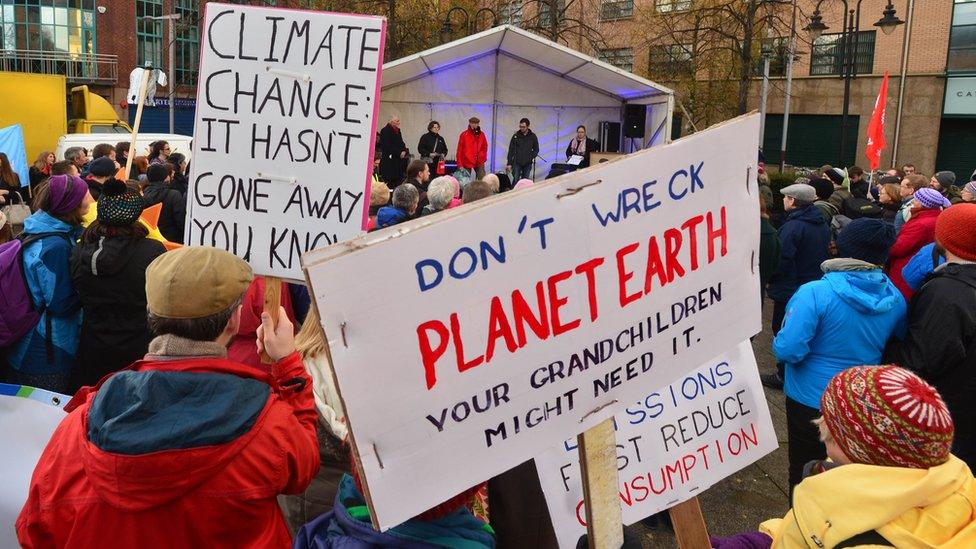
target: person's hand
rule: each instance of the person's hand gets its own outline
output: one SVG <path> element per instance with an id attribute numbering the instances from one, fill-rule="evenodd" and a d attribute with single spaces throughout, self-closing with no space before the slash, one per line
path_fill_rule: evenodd
<path id="1" fill-rule="evenodd" d="M 7 190 L 0 190 L 0 205 L 5 204 L 6 202 L 6 195 L 10 192 Z"/>
<path id="2" fill-rule="evenodd" d="M 406 157 L 406 151 L 401 151 L 400 156 L 401 159 Z"/>
<path id="3" fill-rule="evenodd" d="M 295 343 L 294 328 L 283 307 L 279 307 L 278 322 L 273 327 L 270 313 L 266 311 L 261 313 L 261 323 L 256 332 L 258 353 L 266 352 L 270 358 L 276 362 L 286 357 L 295 351 Z"/>

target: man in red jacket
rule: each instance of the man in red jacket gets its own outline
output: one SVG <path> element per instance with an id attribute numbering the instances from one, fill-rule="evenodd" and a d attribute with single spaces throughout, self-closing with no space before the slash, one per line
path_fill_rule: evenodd
<path id="1" fill-rule="evenodd" d="M 185 247 L 159 256 L 147 269 L 146 278 L 149 325 L 155 335 L 146 358 L 90 387 L 82 388 L 65 408 L 69 413 L 54 433 L 33 474 L 28 499 L 16 523 L 18 539 L 24 547 L 289 547 L 291 539 L 276 500 L 278 494 L 303 492 L 320 468 L 311 382 L 294 347 L 293 326 L 282 311 L 276 327 L 265 312 L 256 343 L 275 361 L 270 374 L 226 359 L 226 347 L 239 328 L 241 299 L 252 278 L 251 268 L 239 258 L 215 248 Z"/>
<path id="2" fill-rule="evenodd" d="M 476 179 L 482 179 L 485 175 L 485 165 L 487 158 L 487 139 L 480 127 L 480 119 L 476 117 L 470 117 L 467 129 L 460 134 L 457 148 L 456 158 L 459 168 L 475 171 Z"/>

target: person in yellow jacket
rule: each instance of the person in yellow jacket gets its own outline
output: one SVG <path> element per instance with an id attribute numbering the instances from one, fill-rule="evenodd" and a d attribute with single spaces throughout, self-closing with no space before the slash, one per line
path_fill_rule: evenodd
<path id="1" fill-rule="evenodd" d="M 713 548 L 770 547 L 774 549 L 811 548 L 815 549 L 895 547 L 901 549 L 976 548 L 976 482 L 967 464 L 949 453 L 955 428 L 947 408 L 935 389 L 913 373 L 896 366 L 862 366 L 846 369 L 832 378 L 821 400 L 822 417 L 817 422 L 829 459 L 807 465 L 808 476 L 795 488 L 791 509 L 784 518 L 765 521 L 759 531 L 723 539 L 713 538 Z"/>

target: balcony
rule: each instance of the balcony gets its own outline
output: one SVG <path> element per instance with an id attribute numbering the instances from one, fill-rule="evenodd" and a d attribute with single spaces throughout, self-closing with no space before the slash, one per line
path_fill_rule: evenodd
<path id="1" fill-rule="evenodd" d="M 118 79 L 118 60 L 116 55 L 94 54 L 79 54 L 56 51 L 10 50 L 1 50 L 0 55 L 0 71 L 10 71 L 43 74 L 64 75 L 69 84 L 97 84 L 108 85 L 115 84 Z"/>

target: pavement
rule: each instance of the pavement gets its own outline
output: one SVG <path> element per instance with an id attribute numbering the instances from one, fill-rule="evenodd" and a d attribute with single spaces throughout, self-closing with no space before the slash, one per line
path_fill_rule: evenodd
<path id="1" fill-rule="evenodd" d="M 748 467 L 714 485 L 699 496 L 699 501 L 710 535 L 725 536 L 748 531 L 755 531 L 760 523 L 770 518 L 783 517 L 788 510 L 788 469 L 786 417 L 783 392 L 764 388 L 778 442 L 779 448 Z M 763 314 L 763 331 L 754 338 L 752 342 L 760 373 L 774 373 L 776 361 L 772 351 L 772 335 L 768 328 L 772 310 L 772 303 L 766 299 Z M 643 547 L 653 548 L 678 547 L 673 534 L 669 527 L 650 528 L 642 524 L 634 525 L 644 537 Z"/>

